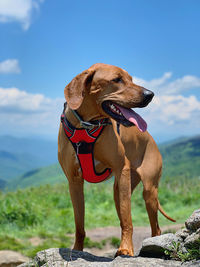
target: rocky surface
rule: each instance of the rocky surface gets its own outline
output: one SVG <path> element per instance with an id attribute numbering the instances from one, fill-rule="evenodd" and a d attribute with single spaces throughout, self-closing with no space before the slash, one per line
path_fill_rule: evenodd
<path id="1" fill-rule="evenodd" d="M 17 266 L 21 264 L 29 261 L 29 258 L 26 257 L 17 252 L 8 250 L 3 250 L 1 251 L 0 252 L 0 267 L 13 267 Z"/>
<path id="2" fill-rule="evenodd" d="M 192 266 L 200 266 L 195 264 L 197 262 L 191 262 L 186 264 L 182 264 L 181 262 L 169 260 L 165 260 L 156 258 L 134 257 L 118 257 L 114 259 L 109 258 L 105 257 L 98 257 L 86 252 L 82 252 L 69 249 L 56 249 L 52 248 L 38 253 L 33 261 L 27 264 L 23 264 L 19 267 L 31 267 L 35 266 L 52 267 L 61 267 L 65 266 L 70 267 L 111 267 L 120 267 L 124 266 L 129 267 L 150 267 L 154 266 L 159 267 L 184 266 L 182 267 L 188 266 L 186 267 Z"/>
<path id="3" fill-rule="evenodd" d="M 122 266 L 147 267 L 154 266 L 158 267 L 179 266 L 188 266 L 186 267 L 195 266 L 200 266 L 200 259 L 182 263 L 181 261 L 178 261 L 166 259 L 166 255 L 165 251 L 174 252 L 187 253 L 191 248 L 200 249 L 200 210 L 196 210 L 185 223 L 186 228 L 180 230 L 174 234 L 165 234 L 160 236 L 144 239 L 142 246 L 138 257 L 128 257 L 126 256 L 114 258 L 94 256 L 93 254 L 86 252 L 82 252 L 73 250 L 66 248 L 59 249 L 57 248 L 53 248 L 39 252 L 37 254 L 35 258 L 31 262 L 20 265 L 21 267 L 40 266 L 46 267 L 73 266 L 92 267 L 96 266 L 103 267 L 115 267 Z"/>
<path id="4" fill-rule="evenodd" d="M 121 235 L 121 231 L 120 227 L 109 226 L 107 227 L 100 227 L 92 229 L 86 230 L 86 236 L 90 238 L 91 240 L 96 242 L 100 242 L 107 239 L 111 239 L 114 237 L 120 239 Z M 151 235 L 151 231 L 150 226 L 146 227 L 138 226 L 134 226 L 133 234 L 134 254 L 138 255 L 142 246 L 142 244 L 143 240 L 150 237 Z M 84 250 L 88 252 L 97 256 L 99 256 L 114 257 L 114 256 L 116 252 L 116 247 L 110 246 L 108 241 L 104 247 L 100 249 L 94 247 L 92 248 L 85 248 Z M 175 232 L 181 228 L 184 227 L 184 224 L 173 224 L 165 226 L 161 227 L 162 233 Z M 71 236 L 72 240 L 74 239 L 74 234 L 69 235 Z"/>

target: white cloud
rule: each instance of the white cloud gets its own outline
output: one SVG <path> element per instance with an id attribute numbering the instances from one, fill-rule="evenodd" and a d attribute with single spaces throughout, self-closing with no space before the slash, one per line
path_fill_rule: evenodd
<path id="1" fill-rule="evenodd" d="M 186 91 L 190 92 L 189 91 L 196 88 L 198 90 L 200 87 L 200 78 L 192 75 L 187 75 L 175 80 L 169 81 L 172 77 L 172 73 L 165 73 L 161 78 L 150 80 L 152 81 L 146 81 L 142 79 L 137 78 L 133 78 L 134 82 L 151 90 L 155 92 L 155 96 L 149 106 L 143 109 L 140 109 L 139 112 L 145 118 L 148 123 L 150 131 L 154 132 L 154 133 L 158 132 L 162 133 L 166 135 L 171 132 L 177 133 L 177 136 L 190 134 L 190 135 L 199 133 L 200 129 L 200 102 L 198 98 L 194 95 L 186 96 L 182 94 Z"/>
<path id="2" fill-rule="evenodd" d="M 200 88 L 200 78 L 191 75 L 187 75 L 173 81 L 168 84 L 167 84 L 160 88 L 161 91 L 166 94 L 174 94 L 189 90 L 195 88 Z"/>
<path id="3" fill-rule="evenodd" d="M 196 97 L 192 95 L 188 97 L 185 97 L 181 95 L 171 96 L 173 95 L 162 95 L 164 96 L 155 97 L 149 107 L 147 109 L 149 110 L 145 112 L 147 112 L 150 120 L 159 121 L 164 123 L 167 124 L 183 123 L 191 121 L 198 113 L 200 119 L 200 102 Z M 200 128 L 200 124 L 199 122 L 199 126 Z"/>
<path id="4" fill-rule="evenodd" d="M 48 98 L 45 98 L 44 95 L 40 94 L 30 94 L 24 91 L 20 91 L 19 89 L 15 88 L 7 88 L 9 89 L 0 88 L 0 109 L 6 108 L 7 109 L 12 108 L 10 109 L 15 109 L 16 112 L 23 111 L 33 112 L 36 111 L 41 111 L 45 109 L 45 107 L 52 101 Z"/>
<path id="5" fill-rule="evenodd" d="M 0 22 L 4 23 L 16 21 L 21 23 L 23 28 L 23 29 L 27 30 L 30 27 L 33 10 L 34 11 L 39 9 L 39 4 L 44 1 L 42 0 L 0 0 Z"/>
<path id="6" fill-rule="evenodd" d="M 169 78 L 171 78 L 172 74 L 171 72 L 167 72 L 160 78 L 154 79 L 150 81 L 146 81 L 143 79 L 135 77 L 133 77 L 133 82 L 137 83 L 135 84 L 140 84 L 142 86 L 146 88 L 156 88 L 166 83 Z"/>
<path id="7" fill-rule="evenodd" d="M 14 59 L 7 59 L 7 60 L 0 62 L 0 73 L 20 73 L 21 71 L 20 69 L 18 60 Z"/>
<path id="8" fill-rule="evenodd" d="M 133 77 L 133 81 L 137 84 L 138 84 L 159 94 L 175 94 L 195 88 L 200 88 L 200 78 L 192 75 L 186 75 L 173 81 L 169 82 L 169 80 L 172 76 L 172 72 L 167 72 L 160 78 L 158 78 L 148 81 L 145 80 L 137 77 Z"/>
<path id="9" fill-rule="evenodd" d="M 0 124 L 1 134 L 7 134 L 11 131 L 12 134 L 36 134 L 53 135 L 57 134 L 60 117 L 63 107 L 64 99 L 60 98 L 52 99 L 48 98 L 41 94 L 31 94 L 20 90 L 16 88 L 0 88 Z"/>

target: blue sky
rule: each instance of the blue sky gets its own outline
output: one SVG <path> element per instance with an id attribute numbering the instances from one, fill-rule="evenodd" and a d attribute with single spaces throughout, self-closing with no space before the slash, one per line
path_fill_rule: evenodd
<path id="1" fill-rule="evenodd" d="M 149 130 L 155 139 L 160 142 L 180 136 L 199 134 L 200 128 L 200 24 L 200 2 L 196 0 L 170 0 L 166 1 L 154 0 L 106 0 L 96 1 L 88 0 L 82 1 L 54 0 L 0 0 L 0 34 L 1 38 L 0 61 L 0 135 L 11 134 L 18 136 L 43 136 L 49 138 L 56 138 L 59 124 L 59 115 L 62 110 L 64 86 L 76 75 L 93 64 L 99 62 L 116 65 L 125 69 L 133 76 L 134 81 L 154 91 L 156 96 L 149 107 L 138 112 L 147 120 Z"/>

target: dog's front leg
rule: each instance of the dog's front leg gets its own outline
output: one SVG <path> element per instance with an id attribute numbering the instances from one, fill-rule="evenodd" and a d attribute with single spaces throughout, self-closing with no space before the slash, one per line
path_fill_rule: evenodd
<path id="1" fill-rule="evenodd" d="M 131 173 L 130 168 L 129 166 L 125 166 L 121 171 L 119 174 L 116 174 L 114 187 L 114 198 L 117 212 L 120 220 L 121 232 L 121 241 L 120 246 L 116 254 L 116 256 L 123 255 L 128 255 L 133 256 L 134 253 L 133 246 L 132 238 L 133 230 L 131 212 Z"/>
<path id="2" fill-rule="evenodd" d="M 83 179 L 76 181 L 69 181 L 69 189 L 73 206 L 74 211 L 75 225 L 76 229 L 75 242 L 73 249 L 78 250 L 83 250 L 84 240 L 85 236 L 84 223 L 85 207 L 84 202 L 83 182 Z"/>

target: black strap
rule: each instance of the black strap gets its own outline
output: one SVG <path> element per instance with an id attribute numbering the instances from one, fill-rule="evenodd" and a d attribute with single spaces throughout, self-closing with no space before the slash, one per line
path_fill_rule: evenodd
<path id="1" fill-rule="evenodd" d="M 117 125 L 117 131 L 120 136 L 120 123 L 117 122 L 116 127 Z"/>

